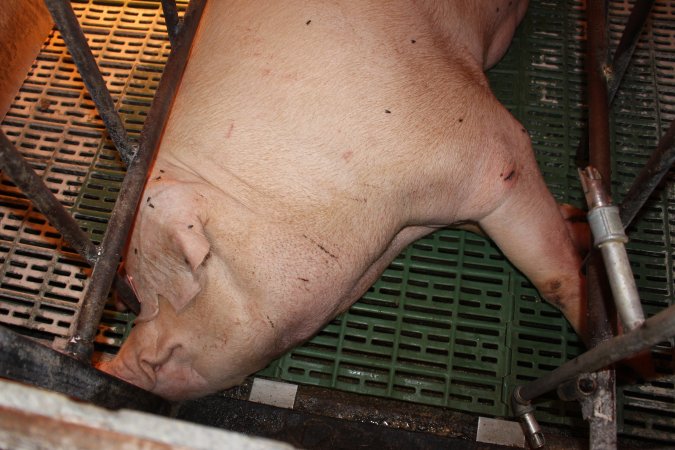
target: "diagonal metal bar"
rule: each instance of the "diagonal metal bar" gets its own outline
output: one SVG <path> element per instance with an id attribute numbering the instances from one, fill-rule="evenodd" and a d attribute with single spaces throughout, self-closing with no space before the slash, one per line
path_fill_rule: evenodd
<path id="1" fill-rule="evenodd" d="M 625 74 L 638 42 L 643 27 L 651 11 L 655 0 L 637 0 L 634 5 L 614 54 L 612 61 L 610 80 L 608 88 L 608 96 L 609 104 L 611 105 Z"/>
<path id="2" fill-rule="evenodd" d="M 672 166 L 675 162 L 675 119 L 670 124 L 669 128 L 659 141 L 657 147 L 650 157 L 646 164 L 637 176 L 633 184 L 624 198 L 620 208 L 621 219 L 625 228 L 630 225 L 651 194 L 667 174 Z"/>
<path id="3" fill-rule="evenodd" d="M 125 164 L 129 165 L 135 155 L 137 147 L 131 139 L 126 130 L 119 114 L 115 109 L 115 105 L 75 14 L 69 0 L 44 0 L 47 7 L 62 36 L 75 63 L 86 87 L 93 100 L 111 138 Z"/>
<path id="4" fill-rule="evenodd" d="M 4 133 L 0 130 L 0 168 L 29 199 L 32 203 L 62 235 L 63 239 L 71 245 L 75 251 L 93 266 L 99 259 L 99 250 L 82 230 L 77 222 L 42 181 Z M 115 279 L 115 285 L 118 291 L 118 295 L 125 305 L 137 315 L 140 311 L 140 305 L 128 284 L 127 280 L 118 274 Z"/>
<path id="5" fill-rule="evenodd" d="M 41 212 L 71 246 L 90 263 L 95 263 L 99 255 L 98 249 L 81 229 L 76 221 L 33 170 L 13 144 L 1 130 L 0 132 L 0 166 L 4 172 L 31 201 L 34 206 Z"/>
<path id="6" fill-rule="evenodd" d="M 667 341 L 675 335 L 675 306 L 671 306 L 648 319 L 639 327 L 627 333 L 605 341 L 540 378 L 522 386 L 519 390 L 520 399 L 527 401 L 533 400 L 557 388 L 560 384 L 574 379 L 584 373 L 596 371 L 611 364 L 632 356 L 659 343 Z"/>
<path id="7" fill-rule="evenodd" d="M 112 214 L 101 246 L 103 253 L 95 267 L 87 291 L 86 300 L 78 316 L 76 329 L 66 348 L 69 354 L 81 360 L 89 360 L 93 350 L 93 343 L 122 250 L 126 242 L 151 164 L 154 159 L 170 110 L 182 77 L 206 0 L 191 0 L 185 18 L 183 30 L 177 38 L 177 44 L 170 56 L 166 65 L 141 135 L 139 155 L 133 160 L 128 169 Z"/>
<path id="8" fill-rule="evenodd" d="M 167 31 L 172 47 L 175 47 L 176 43 L 176 39 L 181 29 L 181 23 L 178 16 L 178 12 L 175 0 L 161 0 L 165 22 L 167 27 Z"/>

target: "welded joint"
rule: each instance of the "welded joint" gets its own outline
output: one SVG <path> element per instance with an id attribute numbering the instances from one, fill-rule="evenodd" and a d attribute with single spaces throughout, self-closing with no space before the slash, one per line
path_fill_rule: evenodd
<path id="1" fill-rule="evenodd" d="M 515 417 L 519 420 L 522 429 L 531 448 L 542 448 L 545 444 L 545 439 L 542 430 L 535 417 L 534 414 L 535 409 L 531 402 L 524 399 L 521 395 L 522 386 L 517 386 L 512 393 L 511 402 L 512 410 Z"/>

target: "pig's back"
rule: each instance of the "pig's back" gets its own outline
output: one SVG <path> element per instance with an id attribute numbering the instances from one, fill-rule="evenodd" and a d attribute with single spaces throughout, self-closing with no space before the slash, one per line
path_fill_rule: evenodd
<path id="1" fill-rule="evenodd" d="M 280 215 L 322 210 L 350 210 L 401 207 L 401 198 L 413 194 L 428 203 L 431 194 L 438 197 L 439 186 L 448 195 L 463 184 L 461 167 L 468 165 L 473 169 L 480 163 L 467 144 L 475 145 L 476 132 L 488 118 L 472 116 L 472 103 L 492 101 L 486 87 L 475 84 L 484 77 L 466 54 L 451 54 L 445 45 L 436 45 L 421 14 L 410 12 L 407 2 L 386 9 L 361 2 L 264 2 L 217 2 L 210 2 L 162 144 L 162 156 L 179 159 L 213 183 L 257 207 L 277 210 Z M 411 199 L 409 207 L 390 219 L 393 227 L 430 220 L 428 209 L 412 206 L 422 204 Z M 434 211 L 438 223 L 447 223 L 453 211 Z M 453 168 L 453 177 L 447 177 L 447 168 Z"/>

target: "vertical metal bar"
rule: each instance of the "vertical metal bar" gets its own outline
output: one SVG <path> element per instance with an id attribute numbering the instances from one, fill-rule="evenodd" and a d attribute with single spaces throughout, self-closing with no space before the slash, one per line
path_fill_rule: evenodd
<path id="1" fill-rule="evenodd" d="M 98 249 L 81 229 L 75 220 L 48 188 L 2 131 L 0 131 L 0 166 L 4 172 L 31 201 L 35 206 L 61 234 L 66 241 L 81 255 L 88 261 L 93 263 L 99 258 Z"/>
<path id="2" fill-rule="evenodd" d="M 675 119 L 670 124 L 669 128 L 659 141 L 658 145 L 646 164 L 637 176 L 633 184 L 624 198 L 620 208 L 621 219 L 625 229 L 630 225 L 639 211 L 646 202 L 650 195 L 662 180 L 675 162 Z"/>
<path id="3" fill-rule="evenodd" d="M 107 295 L 124 246 L 142 193 L 149 169 L 156 153 L 171 107 L 182 77 L 206 0 L 191 0 L 185 19 L 183 30 L 177 39 L 177 44 L 166 65 L 142 132 L 139 155 L 130 164 L 110 219 L 102 245 L 103 254 L 93 270 L 86 297 L 87 301 L 83 306 L 77 319 L 76 331 L 66 347 L 66 352 L 79 359 L 88 360 L 93 350 L 93 342 L 103 311 Z"/>
<path id="4" fill-rule="evenodd" d="M 125 164 L 129 165 L 134 157 L 138 147 L 131 140 L 117 111 L 112 98 L 100 71 L 75 14 L 68 0 L 44 0 L 47 7 L 61 34 L 76 65 L 86 87 L 94 102 L 110 136 Z"/>
<path id="5" fill-rule="evenodd" d="M 607 72 L 607 0 L 589 0 L 587 4 L 587 27 L 588 31 L 586 64 L 589 119 L 589 163 L 598 170 L 607 193 L 611 193 L 611 162 L 609 136 L 609 107 L 606 76 Z M 616 315 L 613 311 L 610 291 L 605 268 L 600 253 L 595 249 L 591 254 L 587 271 L 588 324 L 590 335 L 590 343 L 593 348 L 613 336 L 611 318 Z M 591 401 L 593 402 L 592 415 L 588 417 L 590 428 L 590 448 L 600 448 L 607 449 L 616 448 L 616 383 L 614 370 L 610 368 L 599 371 L 596 376 L 597 388 Z"/>
<path id="6" fill-rule="evenodd" d="M 608 76 L 608 104 L 611 105 L 622 81 L 633 54 L 643 27 L 650 13 L 654 0 L 637 0 L 631 11 L 613 58 L 612 65 L 607 67 L 605 71 Z M 589 165 L 589 161 L 588 124 L 584 128 L 583 136 L 578 145 L 576 156 L 576 163 L 579 168 L 583 168 Z"/>
<path id="7" fill-rule="evenodd" d="M 175 47 L 176 43 L 176 37 L 180 31 L 181 25 L 179 20 L 177 8 L 175 0 L 161 0 L 165 22 L 167 27 L 167 31 L 172 47 Z"/>

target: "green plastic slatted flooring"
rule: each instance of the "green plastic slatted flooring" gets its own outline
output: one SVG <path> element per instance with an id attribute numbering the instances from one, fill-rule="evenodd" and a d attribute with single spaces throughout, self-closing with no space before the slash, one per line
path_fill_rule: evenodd
<path id="1" fill-rule="evenodd" d="M 541 301 L 537 293 L 489 241 L 468 233 L 444 229 L 411 245 L 391 265 L 376 284 L 350 310 L 327 325 L 315 338 L 271 364 L 260 374 L 284 380 L 452 408 L 486 415 L 507 416 L 511 388 L 548 372 L 582 351 L 579 341 L 557 311 Z M 49 38 L 2 127 L 95 241 L 100 241 L 124 174 L 110 141 L 101 138 L 103 128 L 90 99 L 81 92 L 81 82 L 57 32 Z M 505 59 L 488 74 L 496 95 L 529 130 L 544 178 L 558 200 L 584 206 L 574 164 L 574 155 L 584 115 L 582 57 L 584 42 L 583 3 L 578 1 L 548 2 L 534 0 Z M 0 185 L 0 322 L 59 346 L 72 328 L 90 271 L 59 239 L 58 235 L 5 178 Z M 657 2 L 652 20 L 643 35 L 613 111 L 612 132 L 615 199 L 620 200 L 675 113 L 675 2 Z M 158 1 L 109 0 L 73 3 L 131 134 L 140 130 L 169 50 Z M 629 254 L 646 313 L 650 316 L 673 303 L 673 235 L 675 224 L 675 190 L 670 183 L 659 189 L 630 230 Z M 619 389 L 619 430 L 629 435 L 675 440 L 675 384 L 672 339 L 653 350 L 661 376 L 654 382 Z M 132 315 L 107 309 L 97 340 L 98 350 L 114 352 L 129 331 Z M 549 397 L 537 408 L 540 421 L 556 424 L 581 424 L 579 407 Z M 630 9 L 629 2 L 613 2 L 610 12 L 612 39 L 615 44 Z"/>

